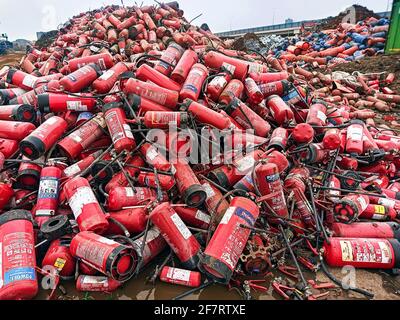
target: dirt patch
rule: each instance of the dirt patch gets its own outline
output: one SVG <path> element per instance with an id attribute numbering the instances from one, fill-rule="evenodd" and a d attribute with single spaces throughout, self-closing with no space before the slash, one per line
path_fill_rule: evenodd
<path id="1" fill-rule="evenodd" d="M 240 51 L 261 51 L 259 50 L 265 47 L 263 43 L 262 43 L 257 35 L 253 33 L 249 33 L 241 37 L 236 40 L 235 41 L 232 46 L 232 49 Z"/>
<path id="2" fill-rule="evenodd" d="M 21 59 L 25 54 L 24 52 L 14 52 L 16 53 L 11 53 L 6 55 L 0 56 L 0 68 L 6 65 L 14 66 L 18 66 Z"/>
<path id="3" fill-rule="evenodd" d="M 380 73 L 384 72 L 389 73 L 394 73 L 396 77 L 395 81 L 389 86 L 393 90 L 397 93 L 400 92 L 400 55 L 379 55 L 381 56 L 367 57 L 358 61 L 354 62 L 341 64 L 332 68 L 332 71 L 341 71 L 346 72 L 352 74 L 353 72 L 370 73 Z"/>

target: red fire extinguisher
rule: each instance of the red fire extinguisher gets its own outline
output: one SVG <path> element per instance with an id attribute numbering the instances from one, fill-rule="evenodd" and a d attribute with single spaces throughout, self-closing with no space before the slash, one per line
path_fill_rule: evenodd
<path id="1" fill-rule="evenodd" d="M 96 92 L 100 94 L 104 94 L 110 92 L 120 76 L 124 73 L 130 70 L 128 66 L 124 63 L 123 62 L 119 62 L 114 66 L 93 82 L 92 87 Z"/>
<path id="2" fill-rule="evenodd" d="M 98 202 L 90 186 L 89 182 L 85 179 L 80 177 L 77 177 L 68 181 L 64 186 L 64 191 L 70 207 L 73 213 L 81 231 L 91 231 L 99 234 L 103 234 L 108 229 L 109 225 L 105 215 Z"/>
<path id="3" fill-rule="evenodd" d="M 93 164 L 96 159 L 103 153 L 102 150 L 99 150 L 86 157 L 82 160 L 64 169 L 63 174 L 66 177 L 71 178 L 79 174 L 88 168 L 92 164 Z"/>
<path id="4" fill-rule="evenodd" d="M 167 244 L 159 229 L 154 227 L 149 230 L 147 235 L 146 242 L 144 245 L 143 256 L 140 256 L 143 242 L 145 237 L 143 236 L 134 242 L 134 246 L 136 250 L 139 257 L 141 257 L 142 263 L 142 267 L 144 267 L 148 264 L 160 254 L 164 251 L 167 246 Z"/>
<path id="5" fill-rule="evenodd" d="M 20 96 L 27 92 L 26 91 L 22 89 L 18 88 L 12 88 L 8 89 L 1 89 L 0 92 L 0 105 L 5 105 L 9 104 L 10 101 L 19 96 Z"/>
<path id="6" fill-rule="evenodd" d="M 148 218 L 146 210 L 143 207 L 138 209 L 133 209 L 123 210 L 116 212 L 109 213 L 110 217 L 110 225 L 106 233 L 112 235 L 123 235 L 124 233 L 118 225 L 112 221 L 115 220 L 124 226 L 130 233 L 135 234 L 139 234 L 143 232 L 146 228 Z"/>
<path id="7" fill-rule="evenodd" d="M 8 159 L 14 155 L 18 150 L 18 141 L 13 140 L 5 139 L 0 138 L 0 152 L 4 155 L 5 159 Z"/>
<path id="8" fill-rule="evenodd" d="M 56 211 L 58 207 L 60 187 L 60 180 L 62 176 L 62 170 L 56 167 L 47 167 L 42 169 L 38 193 L 37 201 L 34 214 L 35 220 L 38 224 L 40 226 L 49 219 L 56 214 Z"/>
<path id="9" fill-rule="evenodd" d="M 70 159 L 76 159 L 80 155 L 82 151 L 88 148 L 104 134 L 104 129 L 106 128 L 106 124 L 102 112 L 84 124 L 77 130 L 73 132 L 68 136 L 61 140 L 58 144 L 58 146 L 62 153 Z"/>
<path id="10" fill-rule="evenodd" d="M 22 140 L 35 130 L 35 125 L 31 123 L 22 122 L 8 121 L 0 120 L 0 138 L 11 140 L 21 141 Z"/>
<path id="11" fill-rule="evenodd" d="M 212 218 L 214 222 L 215 228 L 219 224 L 223 217 L 226 211 L 229 207 L 228 201 L 223 197 L 222 192 L 206 180 L 200 182 L 207 194 L 207 199 L 205 203 L 206 208 L 209 213 L 214 213 Z"/>
<path id="12" fill-rule="evenodd" d="M 156 189 L 158 187 L 155 173 L 149 172 L 140 172 L 136 179 L 136 180 L 139 185 L 139 186 L 152 188 Z M 172 190 L 175 186 L 176 184 L 174 177 L 167 175 L 158 174 L 158 181 L 160 188 L 164 191 L 168 192 Z"/>
<path id="13" fill-rule="evenodd" d="M 292 133 L 292 137 L 294 141 L 295 142 L 299 144 L 311 144 L 314 139 L 315 133 L 313 128 L 309 124 L 303 123 L 302 124 L 298 124 L 294 129 Z"/>
<path id="14" fill-rule="evenodd" d="M 244 128 L 250 130 L 254 130 L 256 135 L 260 137 L 267 137 L 271 129 L 271 127 L 269 123 L 263 119 L 256 113 L 246 105 L 240 100 L 235 98 L 231 105 L 226 110 L 228 114 Z"/>
<path id="15" fill-rule="evenodd" d="M 384 270 L 397 269 L 400 267 L 400 244 L 398 240 L 392 239 L 371 239 L 361 238 L 357 239 L 349 238 L 330 238 L 330 244 L 325 243 L 323 248 L 324 252 L 323 256 L 329 266 L 334 267 L 352 266 L 357 268 L 370 269 L 386 269 Z"/>
<path id="16" fill-rule="evenodd" d="M 11 200 L 14 195 L 14 191 L 10 185 L 5 183 L 0 183 L 0 211 L 4 209 L 4 208 Z"/>
<path id="17" fill-rule="evenodd" d="M 284 188 L 288 190 L 292 190 L 297 189 L 304 193 L 305 193 L 306 189 L 306 183 L 310 177 L 310 173 L 309 169 L 299 167 L 301 168 L 295 168 L 291 170 L 289 174 L 286 178 L 284 182 Z"/>
<path id="18" fill-rule="evenodd" d="M 284 125 L 289 123 L 294 120 L 294 114 L 290 107 L 283 101 L 281 97 L 276 95 L 271 95 L 267 100 L 267 104 L 270 109 L 272 117 L 273 117 L 276 122 L 280 125 Z"/>
<path id="19" fill-rule="evenodd" d="M 68 61 L 68 67 L 70 71 L 70 72 L 74 72 L 79 69 L 87 65 L 91 64 L 95 64 L 103 70 L 111 69 L 114 65 L 113 57 L 109 54 L 107 53 L 103 53 L 101 54 L 94 55 L 73 59 Z"/>
<path id="20" fill-rule="evenodd" d="M 89 96 L 85 97 L 85 94 L 82 94 L 82 97 L 77 97 L 65 94 L 58 94 L 51 93 L 47 94 L 39 94 L 37 97 L 37 103 L 39 110 L 43 113 L 58 113 L 70 111 L 81 112 L 92 112 L 97 104 L 97 100 Z"/>
<path id="21" fill-rule="evenodd" d="M 256 105 L 261 103 L 264 99 L 264 97 L 256 82 L 251 78 L 247 78 L 245 81 L 245 85 L 246 93 L 249 99 L 249 102 Z"/>
<path id="22" fill-rule="evenodd" d="M 198 61 L 198 57 L 196 52 L 190 49 L 185 51 L 178 63 L 173 71 L 171 75 L 171 79 L 180 84 L 183 84 L 187 78 L 191 69 Z"/>
<path id="23" fill-rule="evenodd" d="M 176 212 L 170 205 L 170 204 L 166 202 L 157 206 L 150 215 L 151 220 L 160 231 L 164 238 L 178 257 L 184 267 L 190 270 L 196 269 L 199 261 L 199 256 L 201 247 L 197 240 L 184 223 Z"/>
<path id="24" fill-rule="evenodd" d="M 73 238 L 70 247 L 71 254 L 83 262 L 116 281 L 124 282 L 130 279 L 134 274 L 137 268 L 137 264 L 138 258 L 136 252 L 133 247 L 122 244 L 110 239 L 103 237 L 91 232 L 85 231 L 78 234 Z"/>
<path id="25" fill-rule="evenodd" d="M 141 146 L 139 151 L 145 158 L 147 163 L 151 165 L 159 171 L 168 172 L 170 171 L 172 166 L 171 165 L 168 161 L 158 150 L 155 146 L 149 143 L 146 143 Z"/>
<path id="26" fill-rule="evenodd" d="M 334 208 L 335 219 L 339 222 L 347 223 L 351 223 L 358 219 L 361 214 L 367 209 L 369 204 L 370 204 L 370 200 L 368 196 L 362 195 L 349 195 L 338 201 Z"/>
<path id="27" fill-rule="evenodd" d="M 259 85 L 259 87 L 264 96 L 264 98 L 267 98 L 273 95 L 277 95 L 281 97 L 285 96 L 289 93 L 290 87 L 289 82 L 285 80 L 274 82 Z"/>
<path id="28" fill-rule="evenodd" d="M 59 117 L 55 116 L 50 118 L 34 131 L 27 137 L 20 142 L 19 147 L 21 153 L 31 160 L 35 160 L 39 158 L 45 154 L 56 142 L 65 132 L 69 124 L 63 119 Z"/>
<path id="29" fill-rule="evenodd" d="M 65 237 L 53 241 L 50 246 L 42 262 L 42 268 L 48 266 L 56 268 L 59 272 L 59 275 L 64 279 L 69 279 L 75 275 L 76 259 L 71 255 L 69 247 L 70 247 L 71 239 L 70 237 Z"/>
<path id="30" fill-rule="evenodd" d="M 325 135 L 323 141 L 323 145 L 325 149 L 330 150 L 338 150 L 336 149 L 340 148 L 341 142 L 341 133 L 339 129 L 328 129 L 325 133 Z"/>
<path id="31" fill-rule="evenodd" d="M 157 129 L 166 130 L 173 126 L 179 128 L 186 128 L 188 121 L 188 117 L 187 113 L 183 112 L 169 112 L 149 111 L 144 115 L 143 122 L 146 127 L 150 129 Z"/>
<path id="32" fill-rule="evenodd" d="M 284 128 L 278 128 L 273 131 L 270 141 L 268 145 L 268 150 L 274 149 L 278 151 L 285 151 L 287 147 L 289 136 L 289 131 Z"/>
<path id="33" fill-rule="evenodd" d="M 98 276 L 80 275 L 76 281 L 76 289 L 81 292 L 105 292 L 110 293 L 114 292 L 121 287 L 123 283 L 104 276 Z"/>
<path id="34" fill-rule="evenodd" d="M 41 165 L 34 163 L 27 158 L 26 157 L 22 157 L 23 162 L 19 166 L 17 177 L 17 186 L 22 189 L 29 190 L 36 190 L 39 185 L 42 167 Z M 45 159 L 40 157 L 37 162 L 40 163 L 44 163 Z"/>
<path id="35" fill-rule="evenodd" d="M 347 132 L 347 136 L 346 151 L 351 154 L 363 155 L 364 151 L 364 128 L 365 124 L 360 120 L 352 120 L 352 124 L 348 127 Z"/>
<path id="36" fill-rule="evenodd" d="M 221 114 L 211 109 L 204 106 L 199 103 L 189 99 L 184 101 L 185 110 L 186 110 L 195 117 L 195 119 L 204 124 L 210 125 L 220 130 L 224 130 L 230 128 L 231 122 L 228 118 Z"/>
<path id="37" fill-rule="evenodd" d="M 36 123 L 37 117 L 36 111 L 34 107 L 30 105 L 24 104 L 20 104 L 22 105 L 13 105 L 1 106 L 0 109 L 0 120 L 12 120 L 21 122 L 25 122 Z"/>
<path id="38" fill-rule="evenodd" d="M 208 70 L 204 65 L 200 64 L 195 64 L 192 68 L 179 94 L 181 102 L 186 99 L 190 99 L 194 101 L 197 101 L 201 93 L 204 82 L 209 75 Z"/>
<path id="39" fill-rule="evenodd" d="M 1 262 L 0 267 L 0 300 L 28 300 L 34 298 L 38 292 L 38 282 L 36 272 L 35 240 L 31 213 L 23 210 L 17 210 L 8 212 L 0 216 L 0 258 Z"/>
<path id="40" fill-rule="evenodd" d="M 157 198 L 157 194 L 153 189 L 147 188 L 136 188 L 134 189 L 126 187 L 116 187 L 111 189 L 109 193 L 108 202 L 108 211 L 119 211 L 124 208 L 141 205 L 145 205 L 152 201 L 153 201 Z"/>
<path id="41" fill-rule="evenodd" d="M 181 46 L 174 42 L 171 42 L 167 49 L 164 52 L 161 57 L 161 61 L 156 65 L 155 69 L 159 72 L 167 76 L 169 76 L 173 70 L 173 69 L 177 63 L 178 63 L 185 51 Z"/>
<path id="42" fill-rule="evenodd" d="M 232 80 L 232 75 L 228 70 L 224 69 L 223 69 L 221 74 L 216 75 L 211 81 L 207 87 L 207 94 L 210 99 L 215 102 L 219 101 L 219 99 L 221 95 L 226 87 Z M 224 102 L 228 102 L 230 101 L 226 101 Z"/>
<path id="43" fill-rule="evenodd" d="M 144 82 L 150 82 L 155 84 L 163 88 L 174 91 L 180 91 L 181 89 L 181 85 L 175 82 L 168 77 L 146 64 L 143 64 L 137 69 L 136 74 L 136 78 Z"/>
<path id="44" fill-rule="evenodd" d="M 253 73 L 255 72 L 249 73 L 249 77 L 256 81 L 256 83 L 269 83 L 283 80 L 287 80 L 289 76 L 287 72 L 285 71 L 281 71 L 283 72 L 271 73 Z"/>
<path id="45" fill-rule="evenodd" d="M 184 223 L 191 227 L 207 230 L 210 224 L 211 220 L 211 216 L 203 211 L 196 208 L 195 208 L 176 207 L 175 210 L 178 214 Z"/>
<path id="46" fill-rule="evenodd" d="M 230 189 L 234 185 L 237 183 L 251 171 L 254 167 L 257 161 L 261 159 L 263 155 L 263 151 L 257 150 L 235 161 L 234 166 L 230 166 L 226 165 L 216 169 L 210 172 L 209 175 L 210 179 L 215 182 L 219 185 L 226 189 Z"/>
<path id="47" fill-rule="evenodd" d="M 139 167 L 143 167 L 145 164 L 144 160 L 139 156 L 135 156 L 126 160 L 126 165 L 129 166 L 125 168 L 126 171 L 130 176 L 135 177 L 140 171 L 141 170 L 137 168 Z M 120 172 L 121 173 L 116 174 L 106 186 L 104 191 L 108 192 L 115 187 L 125 187 L 129 185 L 129 183 L 124 173 Z M 133 167 L 128 167 L 131 166 Z"/>
<path id="48" fill-rule="evenodd" d="M 252 201 L 246 198 L 237 197 L 232 200 L 230 208 L 226 212 L 223 218 L 206 249 L 199 265 L 200 270 L 210 276 L 218 282 L 225 284 L 229 283 L 237 264 L 249 238 L 251 231 L 240 226 L 243 225 L 253 227 L 259 216 L 260 211 L 257 205 Z"/>
<path id="49" fill-rule="evenodd" d="M 188 164 L 178 160 L 174 165 L 174 175 L 177 185 L 179 192 L 182 196 L 182 198 L 188 206 L 193 208 L 197 208 L 203 205 L 207 199 L 207 195 L 199 181 L 192 169 Z"/>
<path id="50" fill-rule="evenodd" d="M 201 274 L 198 272 L 174 268 L 166 266 L 161 270 L 160 279 L 163 282 L 194 288 L 198 288 L 201 284 Z"/>
<path id="51" fill-rule="evenodd" d="M 229 105 L 233 102 L 235 98 L 241 99 L 245 88 L 244 87 L 244 83 L 239 80 L 233 79 L 227 84 L 220 95 L 218 99 L 218 102 L 225 105 Z"/>
<path id="52" fill-rule="evenodd" d="M 179 93 L 175 91 L 169 90 L 150 83 L 140 81 L 140 80 L 130 78 L 130 79 L 123 83 L 123 90 L 125 94 L 135 94 L 140 96 L 144 98 L 174 110 L 177 108 L 179 97 Z"/>
<path id="53" fill-rule="evenodd" d="M 229 65 L 234 66 L 235 68 L 233 75 L 235 79 L 239 79 L 243 82 L 248 73 L 249 67 L 248 62 L 230 57 L 227 56 L 221 53 L 217 52 L 209 51 L 204 57 L 205 65 L 209 68 L 220 70 L 222 66 Z"/>
<path id="54" fill-rule="evenodd" d="M 148 112 L 150 111 L 161 112 L 169 112 L 172 110 L 168 108 L 150 100 L 141 97 L 137 95 L 132 95 L 132 107 L 136 110 L 138 110 L 138 114 L 140 115 L 144 115 Z"/>
<path id="55" fill-rule="evenodd" d="M 323 103 L 318 103 L 311 106 L 307 117 L 306 123 L 312 126 L 315 126 L 322 127 L 326 126 L 327 118 L 327 108 L 325 104 Z M 317 129 L 318 133 L 324 129 Z"/>
<path id="56" fill-rule="evenodd" d="M 120 153 L 125 150 L 129 151 L 133 150 L 136 146 L 136 142 L 131 129 L 129 125 L 126 121 L 126 115 L 123 109 L 122 110 L 119 103 L 111 103 L 104 106 L 103 110 L 106 123 L 113 141 L 114 147 L 117 153 Z"/>
<path id="57" fill-rule="evenodd" d="M 273 210 L 273 214 L 286 219 L 289 215 L 287 207 L 286 201 L 283 190 L 283 185 L 280 176 L 278 168 L 275 164 L 271 163 L 261 164 L 255 169 L 255 181 L 261 196 L 275 195 L 269 199 L 265 201 Z"/>
<path id="58" fill-rule="evenodd" d="M 361 222 L 359 223 L 348 224 L 336 223 L 332 223 L 331 229 L 335 237 L 348 238 L 356 238 L 379 239 L 395 239 L 400 240 L 400 224 L 393 222 Z"/>
<path id="59" fill-rule="evenodd" d="M 386 207 L 381 205 L 370 204 L 365 211 L 361 214 L 359 218 L 362 219 L 367 219 L 379 221 L 392 221 L 398 218 L 398 214 L 395 209 Z"/>
<path id="60" fill-rule="evenodd" d="M 97 78 L 101 76 L 101 71 L 99 67 L 95 64 L 89 64 L 66 76 L 60 80 L 60 85 L 67 91 L 73 93 L 79 93 L 84 89 L 92 84 Z"/>
<path id="61" fill-rule="evenodd" d="M 6 79 L 6 82 L 13 85 L 17 86 L 19 88 L 30 91 L 30 90 L 34 89 L 35 86 L 38 80 L 38 78 L 32 75 L 30 75 L 22 71 L 14 69 L 10 69 L 8 72 Z"/>

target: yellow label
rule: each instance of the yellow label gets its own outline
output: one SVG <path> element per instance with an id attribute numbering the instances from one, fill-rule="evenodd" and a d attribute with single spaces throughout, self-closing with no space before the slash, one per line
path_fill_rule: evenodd
<path id="1" fill-rule="evenodd" d="M 67 261 L 61 258 L 59 258 L 55 261 L 54 265 L 60 272 L 64 267 Z"/>
<path id="2" fill-rule="evenodd" d="M 377 205 L 376 207 L 375 205 L 375 214 L 378 214 L 383 215 L 387 212 L 386 211 L 384 206 Z"/>

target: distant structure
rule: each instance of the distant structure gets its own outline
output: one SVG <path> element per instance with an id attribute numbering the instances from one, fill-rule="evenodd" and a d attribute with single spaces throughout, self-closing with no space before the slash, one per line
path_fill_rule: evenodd
<path id="1" fill-rule="evenodd" d="M 262 36 L 266 35 L 275 34 L 285 36 L 290 36 L 298 34 L 301 32 L 302 28 L 311 28 L 317 24 L 321 23 L 326 21 L 327 19 L 308 20 L 304 21 L 294 22 L 293 19 L 286 19 L 285 24 L 279 24 L 252 28 L 235 30 L 231 31 L 217 33 L 217 36 L 224 38 L 238 38 L 244 36 L 245 34 L 252 33 Z M 383 18 L 390 18 L 391 11 L 387 12 L 376 13 L 377 15 Z"/>
<path id="2" fill-rule="evenodd" d="M 38 32 L 36 33 L 37 37 L 37 40 L 41 40 L 39 39 L 46 33 L 44 32 Z"/>

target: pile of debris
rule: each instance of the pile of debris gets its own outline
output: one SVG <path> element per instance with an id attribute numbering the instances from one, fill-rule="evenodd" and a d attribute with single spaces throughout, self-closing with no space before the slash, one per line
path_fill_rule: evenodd
<path id="1" fill-rule="evenodd" d="M 328 58 L 309 53 L 307 43 L 297 44 L 302 54 L 263 55 L 234 50 L 210 32 L 188 24 L 178 3 L 174 2 L 154 7 L 106 7 L 74 17 L 61 29 L 54 42 L 42 50 L 34 48 L 23 58 L 19 68 L 6 67 L 0 70 L 4 89 L 0 90 L 0 241 L 1 245 L 0 299 L 32 299 L 38 294 L 39 274 L 52 280 L 50 300 L 65 281 L 75 281 L 78 291 L 113 291 L 122 287 L 158 257 L 165 257 L 150 279 L 196 288 L 179 298 L 217 283 L 238 289 L 244 299 L 251 299 L 255 289 L 268 293 L 269 288 L 261 285 L 274 269 L 283 275 L 272 280 L 270 287 L 284 299 L 314 300 L 328 298 L 331 289 L 351 290 L 372 299 L 373 293 L 357 288 L 342 287 L 342 282 L 331 274 L 328 267 L 353 266 L 359 268 L 393 270 L 399 268 L 400 243 L 398 238 L 400 203 L 399 195 L 400 139 L 396 130 L 375 123 L 376 111 L 389 112 L 400 103 L 400 97 L 388 87 L 394 80 L 393 73 L 368 74 L 324 73 Z M 305 270 L 326 273 L 333 283 L 323 284 L 305 280 Z"/>
<path id="2" fill-rule="evenodd" d="M 355 18 L 356 21 L 362 21 L 372 17 L 379 20 L 381 17 L 372 11 L 365 7 L 358 5 L 354 5 L 349 8 L 335 17 L 331 17 L 327 18 L 325 22 L 321 23 L 319 26 L 319 30 L 335 29 L 339 25 L 344 22 L 351 22 L 349 21 L 344 21 L 348 17 Z"/>

